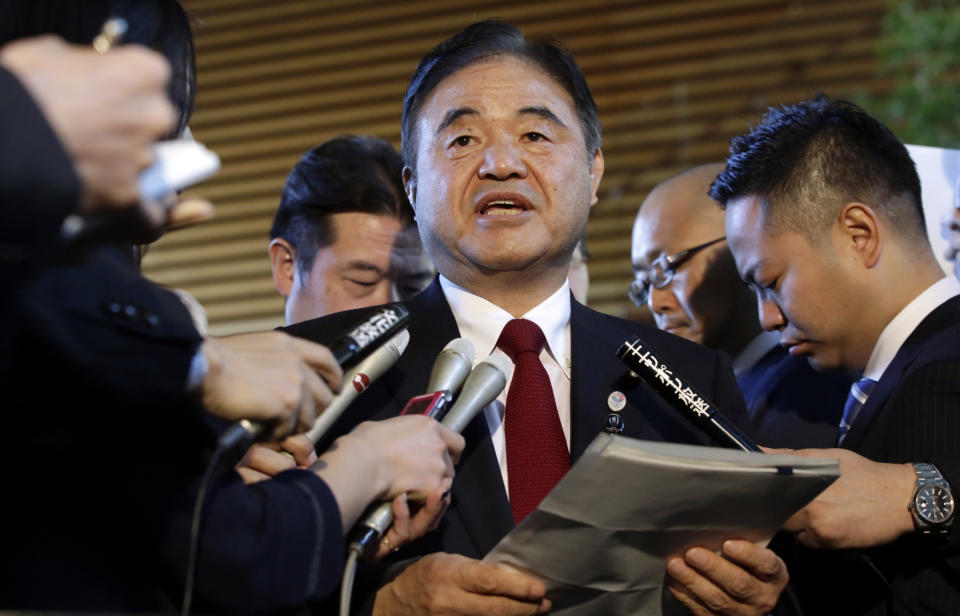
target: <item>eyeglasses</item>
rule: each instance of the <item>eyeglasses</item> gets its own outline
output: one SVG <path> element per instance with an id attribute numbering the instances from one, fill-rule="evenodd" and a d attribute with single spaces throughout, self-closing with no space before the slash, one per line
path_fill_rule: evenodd
<path id="1" fill-rule="evenodd" d="M 662 255 L 654 261 L 650 268 L 635 270 L 635 280 L 630 284 L 628 295 L 635 304 L 641 307 L 647 304 L 651 287 L 661 289 L 670 284 L 678 268 L 700 251 L 710 246 L 726 239 L 725 236 L 671 255 Z"/>

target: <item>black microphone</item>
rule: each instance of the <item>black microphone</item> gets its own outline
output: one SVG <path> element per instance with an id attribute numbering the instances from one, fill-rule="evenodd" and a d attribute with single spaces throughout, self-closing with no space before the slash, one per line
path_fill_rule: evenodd
<path id="1" fill-rule="evenodd" d="M 642 342 L 638 336 L 634 336 L 623 344 L 617 352 L 618 357 L 638 376 L 655 391 L 671 406 L 697 427 L 718 443 L 733 448 L 756 452 L 762 451 L 752 440 L 741 432 L 735 425 L 722 415 L 718 409 L 695 389 L 685 382 L 664 363 L 657 358 L 647 344 Z"/>
<path id="2" fill-rule="evenodd" d="M 504 353 L 497 351 L 478 363 L 466 378 L 459 396 L 441 423 L 459 434 L 480 411 L 497 397 L 506 385 L 507 379 L 506 374 L 512 369 L 512 362 Z M 388 501 L 379 504 L 367 515 L 359 525 L 349 548 L 364 557 L 369 557 L 373 555 L 380 540 L 393 521 L 392 503 Z"/>
<path id="3" fill-rule="evenodd" d="M 329 348 L 338 364 L 343 368 L 351 365 L 359 361 L 368 354 L 391 339 L 397 332 L 405 327 L 410 318 L 409 311 L 401 304 L 391 304 L 380 308 L 352 327 L 329 346 Z M 218 446 L 222 459 L 227 460 L 237 456 L 229 454 L 245 451 L 264 431 L 266 427 L 262 423 L 244 419 L 232 424 L 218 439 Z"/>
<path id="4" fill-rule="evenodd" d="M 474 365 L 475 350 L 472 343 L 462 337 L 450 341 L 438 355 L 433 365 L 427 389 L 427 393 L 411 398 L 401 411 L 399 415 L 416 414 L 423 414 L 440 421 Z"/>

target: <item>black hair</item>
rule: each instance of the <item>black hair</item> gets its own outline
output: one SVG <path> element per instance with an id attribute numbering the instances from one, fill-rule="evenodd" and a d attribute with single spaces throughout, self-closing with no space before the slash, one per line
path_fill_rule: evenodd
<path id="1" fill-rule="evenodd" d="M 295 248 L 299 270 L 303 275 L 311 269 L 317 251 L 337 241 L 328 217 L 336 213 L 357 212 L 393 217 L 405 225 L 413 223 L 414 213 L 406 198 L 401 176 L 403 165 L 400 155 L 389 142 L 376 137 L 344 135 L 332 139 L 308 151 L 288 176 L 270 233 L 271 238 L 283 237 Z"/>
<path id="2" fill-rule="evenodd" d="M 171 65 L 172 72 L 168 92 L 178 116 L 178 125 L 170 137 L 178 136 L 187 125 L 194 106 L 195 86 L 195 65 L 193 41 L 188 17 L 176 0 L 0 0 L 0 46 L 17 39 L 53 33 L 71 43 L 90 46 L 108 18 L 123 17 L 129 26 L 122 42 L 143 45 L 161 53 Z"/>
<path id="3" fill-rule="evenodd" d="M 851 102 L 833 99 L 821 94 L 811 100 L 769 109 L 759 124 L 746 134 L 732 139 L 725 168 L 712 183 L 709 195 L 723 207 L 731 200 L 751 195 L 764 199 L 765 223 L 772 231 L 789 230 L 801 233 L 811 239 L 821 238 L 846 203 L 859 202 L 868 205 L 891 222 L 893 227 L 913 237 L 926 236 L 920 184 L 914 163 L 905 147 L 888 128 Z"/>
<path id="4" fill-rule="evenodd" d="M 401 138 L 404 163 L 415 172 L 417 145 L 415 126 L 420 110 L 433 90 L 446 78 L 471 65 L 497 55 L 510 55 L 529 61 L 549 75 L 571 96 L 581 123 L 588 156 L 592 156 L 601 144 L 601 128 L 597 107 L 584 77 L 570 52 L 557 41 L 527 40 L 518 28 L 501 20 L 491 19 L 472 24 L 437 46 L 420 61 L 412 77 L 405 96 L 402 115 Z"/>

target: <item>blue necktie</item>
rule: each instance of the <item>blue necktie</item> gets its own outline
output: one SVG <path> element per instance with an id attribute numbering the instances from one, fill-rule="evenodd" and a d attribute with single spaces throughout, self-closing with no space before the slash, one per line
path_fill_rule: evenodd
<path id="1" fill-rule="evenodd" d="M 842 444 L 844 439 L 875 385 L 878 382 L 865 377 L 852 384 L 844 408 L 844 410 L 839 429 L 838 445 Z"/>

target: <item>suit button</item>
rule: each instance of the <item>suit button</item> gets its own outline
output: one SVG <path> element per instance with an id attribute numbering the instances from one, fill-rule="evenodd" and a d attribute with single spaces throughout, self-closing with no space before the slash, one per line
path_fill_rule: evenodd
<path id="1" fill-rule="evenodd" d="M 132 305 L 126 305 L 124 308 L 124 316 L 129 319 L 132 320 L 137 318 L 139 314 L 137 307 Z"/>
<path id="2" fill-rule="evenodd" d="M 156 327 L 159 323 L 159 317 L 151 312 L 145 312 L 144 318 L 148 326 L 152 327 Z"/>
<path id="3" fill-rule="evenodd" d="M 123 306 L 119 302 L 115 301 L 111 301 L 106 304 L 105 310 L 109 315 L 118 316 L 123 312 Z"/>

